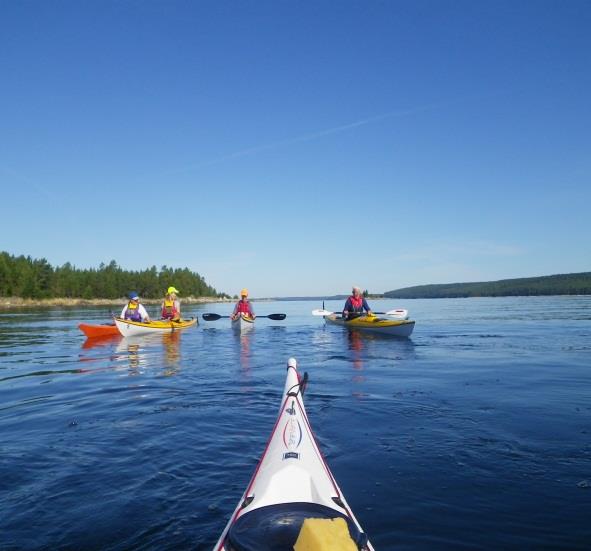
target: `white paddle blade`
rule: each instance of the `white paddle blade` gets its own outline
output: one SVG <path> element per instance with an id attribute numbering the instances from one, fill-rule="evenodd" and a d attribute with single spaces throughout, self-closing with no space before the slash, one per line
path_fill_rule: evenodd
<path id="1" fill-rule="evenodd" d="M 334 313 L 323 309 L 316 309 L 312 311 L 312 315 L 315 316 L 328 316 Z"/>
<path id="2" fill-rule="evenodd" d="M 409 310 L 403 309 L 394 309 L 386 312 L 385 315 L 401 320 L 407 320 L 409 316 L 408 311 Z"/>

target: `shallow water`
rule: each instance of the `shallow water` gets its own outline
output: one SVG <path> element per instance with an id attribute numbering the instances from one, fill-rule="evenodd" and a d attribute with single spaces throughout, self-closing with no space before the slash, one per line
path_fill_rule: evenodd
<path id="1" fill-rule="evenodd" d="M 105 311 L 97 308 L 0 311 L 0 549 L 211 549 L 243 492 L 273 426 L 285 377 L 284 364 L 293 355 L 310 377 L 305 404 L 321 448 L 349 503 L 377 549 L 589 549 L 591 527 L 591 297 L 506 298 L 372 301 L 376 311 L 405 306 L 418 323 L 410 340 L 346 332 L 309 315 L 319 304 L 308 302 L 257 303 L 257 313 L 287 312 L 284 323 L 259 319 L 253 331 L 239 337 L 224 319 L 171 335 L 86 342 L 76 323 L 106 321 Z M 187 308 L 186 314 L 227 313 L 231 306 L 221 304 Z"/>

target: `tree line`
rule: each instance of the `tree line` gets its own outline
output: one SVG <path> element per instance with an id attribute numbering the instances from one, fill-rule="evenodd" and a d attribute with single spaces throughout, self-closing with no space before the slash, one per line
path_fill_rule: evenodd
<path id="1" fill-rule="evenodd" d="M 98 298 L 115 299 L 126 296 L 130 290 L 135 290 L 144 298 L 160 298 L 169 286 L 174 286 L 185 296 L 200 296 L 217 297 L 228 296 L 223 293 L 219 293 L 212 287 L 197 273 L 185 268 L 174 268 L 163 266 L 159 269 L 155 266 L 139 271 L 124 270 L 113 260 L 108 264 L 101 263 L 98 269 L 91 268 L 83 269 L 77 268 L 68 262 L 61 266 L 54 267 L 45 259 L 34 259 L 29 256 L 15 256 L 3 251 L 0 255 L 0 296 L 37 299 L 50 298 L 76 298 L 91 299 Z"/>
<path id="2" fill-rule="evenodd" d="M 488 282 L 440 284 L 424 285 L 404 288 L 384 293 L 385 298 L 454 298 L 477 297 L 524 296 L 571 295 L 591 295 L 591 271 L 582 273 L 564 274 L 528 278 L 510 279 Z"/>

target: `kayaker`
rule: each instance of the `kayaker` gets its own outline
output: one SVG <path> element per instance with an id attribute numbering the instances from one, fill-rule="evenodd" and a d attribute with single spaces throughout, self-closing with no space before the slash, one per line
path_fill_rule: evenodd
<path id="1" fill-rule="evenodd" d="M 177 297 L 177 295 L 179 292 L 174 286 L 170 286 L 167 290 L 162 306 L 161 319 L 168 319 L 177 321 L 180 320 L 181 315 L 180 308 L 180 302 Z"/>
<path id="2" fill-rule="evenodd" d="M 366 300 L 362 295 L 361 287 L 355 286 L 352 289 L 352 295 L 347 299 L 342 313 L 342 317 L 348 319 L 352 319 L 361 315 L 365 309 L 366 315 L 372 315 L 371 310 Z"/>
<path id="3" fill-rule="evenodd" d="M 241 298 L 237 303 L 231 316 L 229 317 L 233 320 L 238 318 L 240 314 L 245 314 L 254 319 L 256 318 L 254 311 L 251 304 L 248 300 L 248 289 L 242 289 L 240 294 Z"/>
<path id="4" fill-rule="evenodd" d="M 121 318 L 139 322 L 149 323 L 151 320 L 144 306 L 140 304 L 140 300 L 137 292 L 133 291 L 128 294 L 129 299 L 128 303 L 124 307 L 121 313 Z"/>

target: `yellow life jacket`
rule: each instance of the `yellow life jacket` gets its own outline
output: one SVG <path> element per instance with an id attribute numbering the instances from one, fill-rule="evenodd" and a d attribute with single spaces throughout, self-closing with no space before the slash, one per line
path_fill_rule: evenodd
<path id="1" fill-rule="evenodd" d="M 139 302 L 135 303 L 129 300 L 125 313 L 125 319 L 129 319 L 133 321 L 141 321 L 141 315 L 139 311 Z"/>

